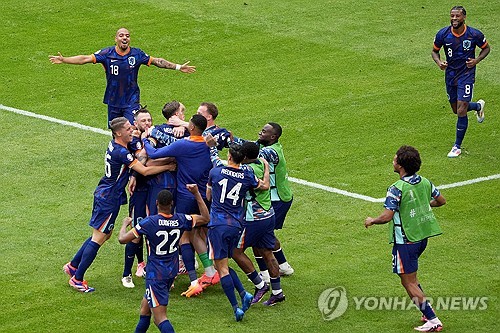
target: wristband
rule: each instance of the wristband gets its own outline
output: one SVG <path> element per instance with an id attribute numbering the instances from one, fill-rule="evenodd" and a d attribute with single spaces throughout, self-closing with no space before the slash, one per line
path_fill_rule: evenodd
<path id="1" fill-rule="evenodd" d="M 181 65 L 180 64 L 176 64 L 175 66 L 175 70 L 179 70 L 178 71 L 181 69 Z"/>

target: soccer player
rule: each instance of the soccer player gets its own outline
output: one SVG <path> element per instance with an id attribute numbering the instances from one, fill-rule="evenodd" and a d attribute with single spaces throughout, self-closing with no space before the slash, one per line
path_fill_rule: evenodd
<path id="1" fill-rule="evenodd" d="M 260 146 L 260 152 L 259 157 L 263 158 L 269 163 L 270 169 L 271 203 L 275 213 L 275 230 L 279 230 L 283 228 L 285 218 L 293 202 L 293 194 L 288 181 L 288 173 L 282 145 L 279 140 L 282 134 L 282 128 L 279 124 L 272 122 L 268 122 L 259 133 L 259 138 L 257 142 Z M 294 274 L 294 269 L 289 265 L 281 247 L 280 241 L 277 237 L 273 253 L 279 265 L 281 275 L 287 276 Z M 256 255 L 256 260 L 264 280 L 269 283 L 270 278 L 265 261 L 262 257 Z"/>
<path id="2" fill-rule="evenodd" d="M 427 246 L 427 238 L 442 234 L 431 207 L 438 207 L 444 205 L 446 201 L 437 188 L 427 179 L 417 174 L 421 165 L 421 159 L 418 151 L 410 146 L 401 146 L 393 159 L 394 172 L 398 174 L 400 179 L 391 185 L 388 189 L 384 205 L 384 210 L 377 218 L 367 217 L 364 223 L 366 228 L 376 224 L 384 224 L 390 222 L 390 243 L 393 243 L 392 258 L 393 272 L 399 275 L 402 284 L 410 297 L 420 310 L 426 323 L 421 326 L 414 328 L 419 331 L 427 332 L 442 331 L 442 324 L 426 298 L 417 276 L 418 259 Z"/>
<path id="3" fill-rule="evenodd" d="M 130 178 L 129 185 L 130 198 L 129 205 L 129 215 L 132 219 L 132 226 L 138 225 L 136 224 L 148 215 L 146 207 L 147 205 L 148 189 L 147 178 L 138 173 L 134 172 Z M 125 248 L 124 267 L 122 282 L 123 286 L 127 288 L 135 288 L 132 278 L 132 268 L 136 255 L 138 262 L 136 276 L 143 277 L 145 266 L 143 254 L 143 238 L 142 236 L 126 244 Z M 145 107 L 141 107 L 134 115 L 134 125 L 136 129 L 133 136 L 132 142 L 128 145 L 129 149 L 142 164 L 146 163 L 147 157 L 141 154 L 143 147 L 140 134 L 148 130 L 152 125 L 152 118 L 150 113 Z"/>
<path id="4" fill-rule="evenodd" d="M 455 143 L 447 156 L 450 158 L 458 157 L 461 153 L 461 145 L 466 133 L 468 126 L 468 122 L 467 111 L 475 110 L 478 123 L 484 122 L 484 111 L 485 101 L 481 99 L 476 102 L 471 102 L 473 95 L 473 91 L 475 79 L 476 65 L 486 57 L 490 53 L 490 48 L 488 43 L 482 32 L 465 24 L 466 14 L 465 8 L 461 6 L 454 6 L 450 12 L 451 25 L 438 31 L 435 37 L 433 49 L 431 53 L 433 59 L 440 69 L 445 71 L 445 76 L 446 88 L 449 102 L 454 113 L 457 114 L 456 135 Z M 440 58 L 440 50 L 443 46 L 446 58 L 443 62 Z M 482 49 L 476 58 L 475 53 L 476 46 Z"/>
<path id="5" fill-rule="evenodd" d="M 243 231 L 237 247 L 233 252 L 233 258 L 238 264 L 255 286 L 254 297 L 251 304 L 258 303 L 269 290 L 269 285 L 263 281 L 257 272 L 252 262 L 244 252 L 246 248 L 251 247 L 256 255 L 263 258 L 269 271 L 272 293 L 271 297 L 262 304 L 267 306 L 271 306 L 276 304 L 285 300 L 285 296 L 281 288 L 279 266 L 272 252 L 276 242 L 274 231 L 275 219 L 274 210 L 271 203 L 271 198 L 269 189 L 257 189 L 246 192 L 246 209 L 245 216 L 243 220 Z M 259 148 L 254 142 L 245 142 L 242 146 L 245 157 L 243 162 L 243 166 L 252 168 L 257 178 L 269 182 L 269 167 L 267 163 L 264 159 L 258 159 L 259 152 Z"/>
<path id="6" fill-rule="evenodd" d="M 230 131 L 215 124 L 215 120 L 219 114 L 218 108 L 215 104 L 208 102 L 202 102 L 198 108 L 196 113 L 205 117 L 207 121 L 207 128 L 203 131 L 203 136 L 206 137 L 210 134 L 217 144 L 216 147 L 220 151 L 224 148 L 229 148 L 229 144 L 234 143 L 242 144 L 244 142 L 240 138 L 234 137 Z M 169 124 L 181 127 L 187 127 L 189 123 L 184 121 L 178 117 L 175 116 L 170 118 Z"/>
<path id="7" fill-rule="evenodd" d="M 177 196 L 176 211 L 185 214 L 192 214 L 198 212 L 198 208 L 192 196 L 186 189 L 186 184 L 197 184 L 203 197 L 205 195 L 209 172 L 212 168 L 212 164 L 210 158 L 210 150 L 202 135 L 207 125 L 206 119 L 202 115 L 195 114 L 190 119 L 188 128 L 190 135 L 188 138 L 176 141 L 169 145 L 158 149 L 153 148 L 149 140 L 143 139 L 146 151 L 150 158 L 175 157 L 178 166 L 177 175 Z M 207 254 L 207 248 L 206 241 L 201 232 L 196 231 L 197 227 L 194 231 L 185 232 L 182 236 L 180 241 L 182 258 L 189 276 L 191 284 L 187 291 L 182 294 L 187 297 L 194 296 L 202 292 L 205 287 L 219 283 L 219 276 Z M 193 250 L 191 245 L 192 243 L 204 267 L 206 280 L 201 283 L 198 280 L 195 268 L 195 262 Z"/>
<path id="8" fill-rule="evenodd" d="M 207 223 L 209 219 L 208 209 L 195 184 L 190 184 L 187 188 L 194 196 L 199 208 L 200 215 L 171 214 L 172 210 L 173 196 L 168 190 L 160 191 L 157 198 L 158 214 L 150 216 L 144 219 L 137 225 L 127 232 L 127 226 L 131 224 L 131 218 L 125 218 L 121 227 L 119 237 L 119 243 L 126 243 L 145 235 L 148 241 L 148 263 L 146 269 L 146 291 L 141 303 L 140 318 L 135 330 L 136 333 L 146 333 L 149 327 L 152 312 L 154 316 L 154 322 L 162 333 L 175 332 L 166 314 L 169 297 L 169 291 L 177 274 L 179 268 L 178 253 L 180 236 L 186 230 L 191 230 L 196 224 Z"/>
<path id="9" fill-rule="evenodd" d="M 162 113 L 166 121 L 165 123 L 153 127 L 150 131 L 149 142 L 157 149 L 165 147 L 178 140 L 174 133 L 175 127 L 168 124 L 168 120 L 174 115 L 184 120 L 185 106 L 181 103 L 175 100 L 165 104 L 162 109 Z M 155 215 L 157 213 L 155 204 L 157 195 L 162 189 L 168 189 L 173 195 L 175 205 L 176 199 L 177 185 L 175 172 L 166 171 L 151 177 L 148 183 L 149 187 L 148 207 L 151 215 Z M 183 137 L 190 136 L 187 132 Z"/>
<path id="10" fill-rule="evenodd" d="M 192 73 L 196 70 L 194 66 L 189 66 L 187 62 L 181 65 L 173 63 L 162 58 L 155 58 L 148 55 L 138 48 L 130 47 L 130 32 L 125 28 L 121 28 L 116 31 L 115 40 L 116 45 L 99 50 L 90 55 L 81 55 L 65 57 L 60 53 L 56 56 L 50 55 L 49 58 L 53 64 L 59 64 L 63 63 L 81 65 L 89 63 L 101 63 L 106 71 L 107 84 L 105 93 L 103 103 L 108 105 L 108 127 L 110 121 L 115 118 L 122 116 L 127 118 L 130 123 L 134 123 L 133 112 L 139 109 L 140 97 L 140 92 L 137 80 L 139 69 L 141 65 L 154 66 L 167 69 L 178 70 L 184 73 Z"/>
<path id="11" fill-rule="evenodd" d="M 221 285 L 233 309 L 236 321 L 241 321 L 252 302 L 253 296 L 245 290 L 235 271 L 228 266 L 228 260 L 237 246 L 241 233 L 244 210 L 243 203 L 246 192 L 251 189 L 264 189 L 269 188 L 269 184 L 257 178 L 251 169 L 241 169 L 240 164 L 245 156 L 241 145 L 234 144 L 229 147 L 228 160 L 228 165 L 213 168 L 210 172 L 207 188 L 207 199 L 211 201 L 211 206 L 208 236 L 211 260 L 213 259 L 220 278 Z M 241 306 L 240 308 L 233 289 L 236 289 L 241 298 Z"/>
<path id="12" fill-rule="evenodd" d="M 84 274 L 95 258 L 99 249 L 111 236 L 115 221 L 120 209 L 121 201 L 129 176 L 129 168 L 143 175 L 150 175 L 170 169 L 171 165 L 154 166 L 146 167 L 136 160 L 127 148 L 133 137 L 133 127 L 125 117 L 117 117 L 110 124 L 113 136 L 109 144 L 104 158 L 105 174 L 101 179 L 94 193 L 94 199 L 92 215 L 89 224 L 92 228 L 92 236 L 86 239 L 71 261 L 63 266 L 64 272 L 70 276 L 69 284 L 78 291 L 86 293 L 93 292 L 95 288 L 89 287 L 84 278 Z"/>

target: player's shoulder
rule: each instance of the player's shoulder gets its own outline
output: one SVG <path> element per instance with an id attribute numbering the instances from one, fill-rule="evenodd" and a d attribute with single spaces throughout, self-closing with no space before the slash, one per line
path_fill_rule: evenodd
<path id="1" fill-rule="evenodd" d="M 130 48 L 131 52 L 130 53 L 135 55 L 139 54 L 143 54 L 148 55 L 141 49 L 136 47 L 132 47 Z"/>
<path id="2" fill-rule="evenodd" d="M 483 34 L 480 30 L 470 26 L 467 26 L 467 31 L 469 34 L 474 36 L 483 35 Z"/>
<path id="3" fill-rule="evenodd" d="M 437 32 L 436 36 L 437 35 L 438 36 L 444 36 L 450 33 L 451 33 L 451 26 L 447 26 L 442 28 Z"/>
<path id="4" fill-rule="evenodd" d="M 109 46 L 96 51 L 94 54 L 99 55 L 106 55 L 110 54 L 115 51 L 115 47 L 113 46 Z"/>

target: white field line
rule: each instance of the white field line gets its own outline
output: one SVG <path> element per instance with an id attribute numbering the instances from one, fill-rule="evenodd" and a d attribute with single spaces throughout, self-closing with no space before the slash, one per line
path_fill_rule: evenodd
<path id="1" fill-rule="evenodd" d="M 31 112 L 10 107 L 0 104 L 0 109 L 19 114 L 56 123 L 67 126 L 71 126 L 76 128 L 110 136 L 111 132 L 108 130 L 99 129 L 77 123 L 62 120 Z M 385 198 L 376 198 L 339 189 L 304 180 L 292 177 L 288 177 L 290 181 L 299 184 L 330 192 L 366 201 L 371 202 L 384 202 Z M 469 180 L 444 185 L 436 186 L 441 189 L 453 188 L 496 179 L 500 179 L 500 174 L 495 174 L 490 176 L 477 178 Z"/>

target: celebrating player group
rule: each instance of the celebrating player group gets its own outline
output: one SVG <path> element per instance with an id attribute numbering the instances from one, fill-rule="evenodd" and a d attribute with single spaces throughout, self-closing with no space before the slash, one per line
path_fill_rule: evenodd
<path id="1" fill-rule="evenodd" d="M 122 27 L 115 34 L 115 45 L 100 50 L 91 55 L 63 56 L 48 56 L 53 64 L 76 64 L 99 63 L 105 68 L 107 83 L 103 101 L 108 107 L 108 125 L 113 135 L 105 153 L 104 174 L 95 190 L 92 214 L 90 219 L 91 235 L 84 240 L 72 259 L 63 266 L 71 287 L 84 294 L 95 291 L 83 277 L 96 257 L 99 249 L 111 236 L 121 206 L 129 202 L 129 213 L 119 228 L 119 242 L 125 244 L 124 267 L 121 283 L 127 288 L 135 288 L 131 269 L 137 257 L 136 277 L 145 279 L 145 291 L 135 332 L 147 332 L 153 315 L 155 324 L 161 332 L 174 332 L 173 327 L 166 315 L 170 291 L 178 274 L 187 274 L 190 286 L 181 295 L 194 298 L 212 286 L 220 284 L 236 321 L 241 321 L 250 307 L 269 295 L 262 305 L 273 306 L 286 300 L 281 285 L 281 276 L 294 274 L 294 270 L 288 263 L 274 230 L 282 228 L 293 201 L 283 149 L 279 141 L 283 128 L 275 122 L 264 123 L 256 141 L 244 140 L 214 123 L 220 111 L 215 104 L 203 101 L 186 122 L 186 108 L 179 100 L 168 101 L 161 111 L 163 122 L 154 126 L 152 112 L 140 105 L 140 93 L 137 81 L 139 67 L 143 65 L 175 70 L 188 74 L 196 72 L 196 68 L 187 62 L 182 65 L 150 56 L 140 49 L 130 46 L 130 32 Z M 378 218 L 367 217 L 365 227 L 391 222 L 394 264 L 393 268 L 410 296 L 421 309 L 426 324 L 415 328 L 420 331 L 441 331 L 442 324 L 427 301 L 417 277 L 418 259 L 426 247 L 428 238 L 442 233 L 430 208 L 444 205 L 446 201 L 432 183 L 416 174 L 421 164 L 419 152 L 411 146 L 401 146 L 392 163 L 400 179 L 389 188 L 384 211 Z M 468 124 L 467 111 L 474 110 L 479 123 L 484 122 L 484 100 L 472 101 L 476 65 L 490 53 L 490 47 L 481 31 L 465 25 L 466 9 L 456 5 L 450 10 L 451 25 L 440 30 L 435 37 L 432 57 L 441 70 L 445 70 L 446 89 L 452 110 L 458 116 L 455 142 L 447 157 L 458 157 Z M 255 292 L 249 293 L 233 268 L 229 266 L 229 259 L 234 260 L 252 283 Z M 203 274 L 198 277 L 196 253 L 203 267 Z M 147 263 L 143 257 L 144 241 L 148 244 Z M 250 247 L 258 269 L 245 251 Z M 445 50 L 446 61 L 440 59 L 440 48 Z M 226 163 L 219 156 L 222 151 L 227 151 Z M 482 49 L 475 57 L 475 47 Z"/>

